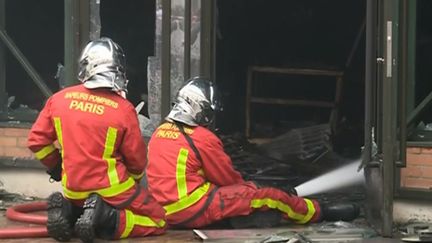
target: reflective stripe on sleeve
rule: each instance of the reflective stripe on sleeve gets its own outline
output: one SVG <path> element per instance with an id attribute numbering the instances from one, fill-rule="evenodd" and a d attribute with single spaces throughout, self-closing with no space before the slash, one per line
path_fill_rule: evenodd
<path id="1" fill-rule="evenodd" d="M 58 141 L 61 148 L 60 152 L 61 154 L 62 161 L 63 161 L 64 155 L 64 149 L 62 131 L 62 126 L 61 121 L 59 117 L 54 117 L 54 124 L 57 136 Z M 65 187 L 66 189 L 67 181 L 67 174 L 64 167 L 64 163 L 62 163 L 62 174 L 61 183 L 64 189 Z"/>
<path id="2" fill-rule="evenodd" d="M 264 206 L 267 206 L 268 208 L 277 209 L 287 214 L 287 216 L 295 221 L 299 224 L 304 224 L 308 222 L 313 216 L 316 210 L 311 200 L 305 199 L 304 200 L 307 206 L 307 211 L 306 215 L 300 214 L 294 211 L 291 207 L 284 203 L 278 200 L 274 200 L 270 198 L 264 198 L 262 199 L 255 199 L 251 201 L 251 207 L 254 208 L 260 208 Z"/>
<path id="3" fill-rule="evenodd" d="M 63 141 L 62 130 L 61 121 L 59 117 L 55 117 L 53 118 L 54 120 L 54 124 L 57 136 L 58 141 L 62 149 L 63 147 Z"/>
<path id="4" fill-rule="evenodd" d="M 35 153 L 35 155 L 36 159 L 41 160 L 42 160 L 48 156 L 49 155 L 56 150 L 55 146 L 52 144 L 51 144 L 44 147 L 40 150 Z"/>

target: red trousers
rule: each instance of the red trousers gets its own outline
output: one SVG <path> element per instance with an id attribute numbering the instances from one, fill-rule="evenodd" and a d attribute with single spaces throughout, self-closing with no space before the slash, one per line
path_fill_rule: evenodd
<path id="1" fill-rule="evenodd" d="M 117 239 L 133 237 L 140 237 L 150 235 L 159 235 L 165 232 L 167 227 L 165 220 L 165 210 L 156 201 L 147 190 L 146 190 L 137 184 L 135 186 L 125 192 L 113 197 L 107 197 L 103 198 L 106 203 L 116 208 L 120 211 L 120 217 L 117 229 L 115 233 L 114 239 Z M 73 200 L 74 204 L 82 206 L 84 201 L 82 200 Z"/>
<path id="2" fill-rule="evenodd" d="M 264 211 L 272 209 L 279 210 L 282 214 L 284 219 L 290 220 L 298 224 L 303 224 L 318 221 L 321 215 L 320 208 L 316 201 L 290 195 L 278 189 L 269 187 L 265 188 L 258 188 L 253 182 L 245 182 L 247 183 L 228 186 L 219 187 L 205 210 L 197 217 L 180 226 L 191 228 L 196 228 L 203 227 L 223 219 L 239 216 L 243 216 L 248 215 L 257 210 Z M 167 217 L 168 223 L 176 225 L 182 218 L 187 219 L 199 212 L 203 204 L 198 202 L 197 204 L 173 215 Z M 206 196 L 200 200 L 207 200 L 209 196 Z"/>

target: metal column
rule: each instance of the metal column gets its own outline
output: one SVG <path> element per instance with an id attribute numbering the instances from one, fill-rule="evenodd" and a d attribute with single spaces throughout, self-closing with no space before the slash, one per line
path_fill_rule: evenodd
<path id="1" fill-rule="evenodd" d="M 2 119 L 7 117 L 7 102 L 8 96 L 6 92 L 6 57 L 5 53 L 6 49 L 5 46 L 1 40 L 0 43 L 0 118 L 3 118 Z M 6 26 L 5 19 L 5 12 L 6 14 L 5 7 L 5 0 L 0 0 L 0 31 L 5 31 Z"/>
<path id="2" fill-rule="evenodd" d="M 376 82 L 376 47 L 377 49 L 375 36 L 376 34 L 377 15 L 376 17 L 377 6 L 374 0 L 367 0 L 366 27 L 366 47 L 365 88 L 365 124 L 364 128 L 365 134 L 364 138 L 363 165 L 365 165 L 372 160 L 372 144 L 373 125 L 375 118 L 374 116 L 375 112 L 375 97 L 374 93 Z"/>
<path id="3" fill-rule="evenodd" d="M 397 116 L 398 112 L 397 107 L 398 63 L 398 52 L 397 54 L 398 40 L 398 25 L 398 4 L 399 0 L 383 0 L 383 16 L 381 26 L 384 26 L 382 34 L 384 38 L 382 39 L 384 59 L 383 70 L 381 74 L 381 78 L 383 86 L 382 101 L 382 132 L 381 130 L 383 160 L 382 164 L 383 188 L 383 210 L 382 215 L 383 219 L 382 236 L 391 237 L 393 228 L 393 206 L 395 174 L 396 151 L 396 134 Z"/>
<path id="4" fill-rule="evenodd" d="M 416 61 L 416 32 L 417 32 L 416 28 L 417 22 L 416 24 L 417 18 L 417 0 L 406 0 L 407 10 L 407 46 L 408 44 L 407 51 L 407 59 L 408 57 L 407 66 L 408 64 L 407 71 L 407 76 L 408 82 L 407 87 L 408 91 L 407 98 L 407 107 L 408 111 L 412 111 L 415 107 L 415 88 L 416 80 L 415 82 L 416 77 L 415 73 Z"/>
<path id="5" fill-rule="evenodd" d="M 184 79 L 187 80 L 190 78 L 191 74 L 191 44 L 191 0 L 185 0 L 185 8 L 184 19 L 185 17 L 184 24 L 184 57 Z"/>
<path id="6" fill-rule="evenodd" d="M 163 119 L 169 112 L 171 108 L 171 84 L 170 86 L 171 78 L 171 0 L 162 0 L 162 45 L 161 56 L 162 60 L 161 67 L 162 72 L 161 73 L 161 119 Z"/>
<path id="7" fill-rule="evenodd" d="M 84 46 L 89 40 L 90 22 L 90 2 L 83 0 L 64 0 L 64 26 L 65 30 L 64 37 L 64 55 L 65 77 L 65 85 L 69 86 L 77 83 L 77 70 L 78 66 L 77 63 L 81 50 Z"/>
<path id="8" fill-rule="evenodd" d="M 200 53 L 201 58 L 200 75 L 215 80 L 215 32 L 215 19 L 216 1 L 212 0 L 207 0 L 203 1 L 202 0 L 201 11 L 201 55 Z"/>
<path id="9" fill-rule="evenodd" d="M 409 46 L 408 41 L 408 0 L 402 0 L 401 2 L 400 25 L 400 42 L 399 46 L 400 54 L 400 66 L 399 70 L 400 84 L 398 88 L 399 90 L 399 100 L 398 98 L 399 106 L 399 142 L 399 157 L 398 166 L 405 167 L 406 165 L 406 152 L 407 130 L 407 113 L 408 101 L 407 94 L 409 93 L 408 86 L 409 81 L 408 70 L 409 65 L 408 62 L 408 57 L 409 53 L 408 50 Z"/>
<path id="10" fill-rule="evenodd" d="M 397 135 L 402 133 L 397 131 L 398 115 L 404 116 L 398 110 L 398 91 L 400 81 L 398 44 L 399 32 L 399 0 L 367 0 L 366 43 L 366 66 L 365 89 L 365 148 L 363 154 L 363 163 L 367 165 L 365 170 L 368 204 L 366 208 L 366 214 L 369 221 L 380 232 L 382 236 L 391 237 L 393 228 L 393 205 L 395 177 L 395 165 L 398 158 L 398 148 L 402 148 L 402 141 L 398 144 Z M 377 146 L 377 151 L 374 151 L 374 141 Z"/>

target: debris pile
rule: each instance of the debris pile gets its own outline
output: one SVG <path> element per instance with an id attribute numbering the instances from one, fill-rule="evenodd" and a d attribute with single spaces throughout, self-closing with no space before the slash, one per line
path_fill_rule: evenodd
<path id="1" fill-rule="evenodd" d="M 4 211 L 9 207 L 15 204 L 23 202 L 33 201 L 36 199 L 33 197 L 27 197 L 16 193 L 12 193 L 8 192 L 3 189 L 0 189 L 0 211 Z"/>
<path id="2" fill-rule="evenodd" d="M 306 127 L 294 128 L 264 143 L 256 144 L 252 143 L 245 137 L 241 134 L 220 135 L 225 151 L 232 159 L 234 167 L 242 174 L 245 179 L 254 181 L 261 185 L 272 186 L 282 189 L 296 186 L 342 166 L 353 160 L 349 158 L 342 157 L 333 150 L 330 128 L 328 124 L 321 124 Z M 342 191 L 340 195 L 333 194 L 314 195 L 314 197 L 325 201 L 329 199 L 330 195 L 337 196 L 341 199 L 347 200 L 360 201 L 364 200 L 364 189 L 360 186 L 358 190 Z"/>
<path id="3" fill-rule="evenodd" d="M 223 143 L 224 143 L 225 152 L 232 158 L 234 168 L 239 171 L 246 180 L 253 180 L 263 184 L 277 186 L 280 184 L 285 185 L 287 184 L 294 185 L 297 181 L 302 180 L 296 170 L 288 163 L 284 163 L 278 160 L 271 158 L 260 152 L 255 144 L 250 144 L 245 137 L 239 134 L 234 134 L 232 135 L 224 135 L 220 136 Z"/>
<path id="4" fill-rule="evenodd" d="M 283 161 L 294 157 L 300 160 L 310 160 L 315 161 L 325 154 L 332 150 L 330 142 L 330 129 L 329 124 L 322 124 L 318 125 L 293 129 L 273 139 L 269 142 L 259 146 L 259 149 L 265 152 L 269 157 Z"/>

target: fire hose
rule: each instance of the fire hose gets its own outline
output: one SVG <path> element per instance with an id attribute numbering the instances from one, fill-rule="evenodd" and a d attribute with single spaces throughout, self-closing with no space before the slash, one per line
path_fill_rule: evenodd
<path id="1" fill-rule="evenodd" d="M 33 212 L 42 211 L 47 211 L 47 202 L 32 202 L 30 203 L 25 203 L 13 206 L 7 209 L 6 213 L 6 217 L 10 220 L 26 223 L 42 225 L 45 226 L 25 227 L 9 227 L 0 229 L 0 239 L 13 238 L 27 238 L 44 237 L 48 237 L 48 233 L 46 227 L 47 220 L 47 216 L 42 214 L 33 214 Z"/>

